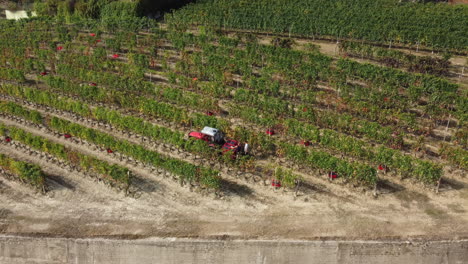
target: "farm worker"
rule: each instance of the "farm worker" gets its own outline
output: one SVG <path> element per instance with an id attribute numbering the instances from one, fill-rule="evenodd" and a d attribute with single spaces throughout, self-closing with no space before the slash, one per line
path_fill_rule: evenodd
<path id="1" fill-rule="evenodd" d="M 235 150 L 234 152 L 237 154 L 240 154 L 242 150 L 242 146 L 240 145 L 238 145 Z"/>
<path id="2" fill-rule="evenodd" d="M 244 145 L 244 153 L 247 154 L 249 150 L 249 145 L 250 144 L 246 143 Z"/>

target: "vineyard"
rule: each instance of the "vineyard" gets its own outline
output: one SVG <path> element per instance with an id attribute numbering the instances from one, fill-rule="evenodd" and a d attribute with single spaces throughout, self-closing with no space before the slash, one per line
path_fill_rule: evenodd
<path id="1" fill-rule="evenodd" d="M 444 4 L 431 3 L 425 4 L 412 3 L 408 1 L 384 0 L 371 1 L 367 0 L 350 1 L 346 0 L 331 1 L 323 0 L 316 1 L 302 0 L 267 0 L 257 1 L 203 0 L 184 8 L 174 15 L 174 23 L 181 24 L 193 23 L 206 25 L 210 26 L 279 33 L 296 34 L 313 38 L 330 38 L 335 40 L 346 39 L 361 39 L 369 42 L 402 45 L 426 46 L 431 49 L 451 49 L 466 53 L 468 46 L 466 17 L 468 16 L 468 8 L 462 5 L 455 7 Z"/>
<path id="2" fill-rule="evenodd" d="M 461 18 L 468 15 L 466 8 L 429 4 L 420 6 L 410 3 L 393 6 L 393 1 L 380 0 L 357 11 L 340 1 L 287 1 L 275 1 L 271 5 L 266 1 L 201 1 L 174 12 L 161 22 L 136 16 L 136 4 L 114 2 L 101 8 L 100 19 L 86 18 L 76 10 L 73 14 L 59 6 L 56 17 L 42 16 L 16 22 L 0 20 L 0 195 L 10 206 L 0 207 L 0 231 L 6 233 L 39 233 L 72 236 L 216 236 L 309 238 L 318 236 L 388 237 L 433 235 L 443 237 L 445 232 L 468 236 L 463 227 L 467 225 L 468 115 L 468 78 L 463 65 L 455 65 L 467 50 L 466 25 Z M 249 147 L 244 154 L 232 151 L 225 152 L 187 134 L 200 130 L 210 126 L 224 132 L 226 137 Z M 300 226 L 308 223 L 308 218 L 325 225 L 315 231 Z M 323 52 L 321 39 L 331 39 L 335 52 Z M 25 214 L 23 210 L 34 213 L 22 226 L 14 222 Z M 414 45 L 439 54 L 414 54 Z M 365 19 L 369 26 L 354 30 Z M 40 6 L 40 13 L 48 14 L 48 6 Z M 78 230 L 67 230 L 71 223 L 79 225 Z M 331 231 L 336 224 L 344 225 L 343 229 Z M 345 23 L 344 14 L 356 19 Z M 310 18 L 319 13 L 324 14 L 312 22 Z M 57 226 L 44 221 L 50 216 Z M 378 9 L 373 21 L 367 18 Z M 398 217 L 411 213 L 405 221 Z M 249 227 L 252 217 L 257 222 Z M 230 229 L 233 220 L 239 223 Z M 362 16 L 351 15 L 362 11 Z"/>

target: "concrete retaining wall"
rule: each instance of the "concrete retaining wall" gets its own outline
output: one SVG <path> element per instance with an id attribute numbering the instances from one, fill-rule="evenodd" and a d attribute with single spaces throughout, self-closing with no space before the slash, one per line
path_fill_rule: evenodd
<path id="1" fill-rule="evenodd" d="M 378 263 L 393 264 L 397 263 L 426 264 L 457 263 L 457 264 L 468 263 L 468 240 L 454 241 L 412 242 L 344 241 L 278 241 L 240 240 L 228 241 L 177 239 L 114 240 L 100 239 L 83 239 L 39 238 L 3 236 L 0 240 L 0 264 L 15 264 L 20 263 L 39 264 L 71 263 L 75 264 L 102 263 L 136 263 L 140 264 L 153 263 L 168 263 L 172 264 L 187 263 L 197 263 L 204 264 L 215 263 L 236 264 L 253 263 L 257 264 L 276 263 Z"/>

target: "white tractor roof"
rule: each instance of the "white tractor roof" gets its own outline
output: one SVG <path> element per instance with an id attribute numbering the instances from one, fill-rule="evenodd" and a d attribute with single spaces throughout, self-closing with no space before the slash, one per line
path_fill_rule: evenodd
<path id="1" fill-rule="evenodd" d="M 200 132 L 202 133 L 210 136 L 214 136 L 219 130 L 215 128 L 209 127 L 204 127 L 202 131 Z"/>

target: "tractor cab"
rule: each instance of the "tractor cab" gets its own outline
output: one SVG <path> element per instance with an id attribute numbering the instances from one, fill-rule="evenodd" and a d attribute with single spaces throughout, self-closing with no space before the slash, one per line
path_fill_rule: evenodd
<path id="1" fill-rule="evenodd" d="M 209 137 L 210 141 L 219 145 L 223 145 L 225 143 L 224 134 L 224 133 L 219 130 L 215 128 L 205 126 L 201 131 L 201 134 L 207 135 Z"/>

